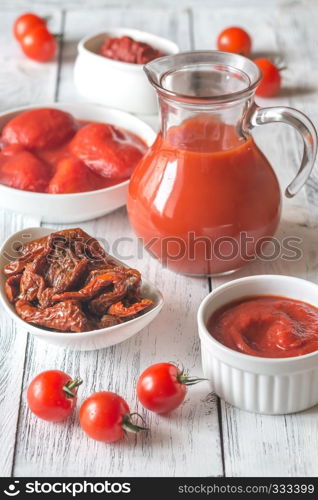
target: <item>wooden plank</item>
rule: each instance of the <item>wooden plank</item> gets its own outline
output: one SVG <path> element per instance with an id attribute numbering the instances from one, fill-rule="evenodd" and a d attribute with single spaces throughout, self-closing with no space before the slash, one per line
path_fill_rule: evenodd
<path id="1" fill-rule="evenodd" d="M 19 328 L 17 328 L 15 324 L 9 317 L 1 305 L 0 308 L 0 363 L 1 367 L 0 378 L 0 441 L 1 445 L 0 464 L 1 476 L 10 476 L 12 469 L 15 445 L 15 441 L 19 411 L 20 397 L 27 340 L 27 334 Z M 16 214 L 14 215 L 0 211 L 0 245 L 13 233 L 20 230 L 24 227 L 28 227 L 39 225 L 39 219 Z"/>
<path id="2" fill-rule="evenodd" d="M 286 67 L 285 75 L 286 87 L 286 96 L 291 107 L 295 107 L 301 110 L 308 115 L 317 127 L 318 121 L 318 89 L 316 84 L 318 76 L 318 64 L 315 43 L 317 36 L 316 25 L 311 21 L 318 18 L 318 3 L 311 3 L 305 7 L 300 2 L 295 4 L 294 9 L 288 9 L 288 5 L 280 7 L 276 22 L 277 39 L 277 43 L 284 52 L 285 63 Z M 307 195 L 307 204 L 310 215 L 310 223 L 313 224 L 318 220 L 318 170 L 316 161 L 316 166 L 306 186 L 305 191 Z M 298 158 L 300 157 L 299 141 L 297 150 L 299 151 Z"/>
<path id="3" fill-rule="evenodd" d="M 133 410 L 137 409 L 144 415 L 151 429 L 151 434 L 130 438 L 114 446 L 106 446 L 86 438 L 79 427 L 77 413 L 66 424 L 54 425 L 36 419 L 28 411 L 23 400 L 17 444 L 14 474 L 36 476 L 56 475 L 77 476 L 202 476 L 222 474 L 222 463 L 219 430 L 215 398 L 206 396 L 208 391 L 204 383 L 191 388 L 191 395 L 180 409 L 168 417 L 159 417 L 146 412 L 138 406 L 135 395 L 135 385 L 141 371 L 154 362 L 174 360 L 181 362 L 194 373 L 200 374 L 199 346 L 197 337 L 195 311 L 208 290 L 207 280 L 185 278 L 165 270 L 147 254 L 139 255 L 140 250 L 130 228 L 125 210 L 121 209 L 103 218 L 80 225 L 91 234 L 109 241 L 110 251 L 114 252 L 116 243 L 123 236 L 130 239 L 119 244 L 120 257 L 130 265 L 138 268 L 163 291 L 166 303 L 160 316 L 147 328 L 129 341 L 109 349 L 92 352 L 80 352 L 64 351 L 30 339 L 24 382 L 24 391 L 34 375 L 45 369 L 53 368 L 66 369 L 71 375 L 80 374 L 85 381 L 80 392 L 79 404 L 92 392 L 103 389 L 114 390 L 126 398 Z M 188 13 L 169 9 L 164 11 L 151 9 L 141 10 L 137 8 L 121 10 L 112 8 L 97 12 L 71 12 L 66 15 L 65 51 L 69 54 L 67 44 L 83 36 L 91 22 L 97 30 L 110 24 L 140 27 L 175 39 L 185 47 L 189 36 Z M 73 97 L 74 90 L 68 83 L 70 76 L 72 57 L 63 57 L 59 98 L 64 100 Z"/>
<path id="4" fill-rule="evenodd" d="M 244 9 L 225 6 L 217 11 L 213 10 L 195 11 L 194 19 L 195 47 L 211 47 L 211 41 L 224 27 L 235 24 L 247 29 L 253 37 L 255 53 L 282 57 L 287 62 L 288 68 L 284 77 L 284 88 L 279 96 L 269 99 L 258 99 L 259 105 L 268 106 L 282 104 L 294 106 L 307 113 L 315 119 L 318 111 L 315 78 L 317 67 L 315 60 L 314 47 L 315 34 L 310 19 L 317 15 L 317 9 L 312 4 L 308 14 L 301 2 L 294 2 L 291 9 L 289 4 L 276 8 L 263 4 L 262 8 L 257 8 L 252 4 Z M 271 417 L 243 412 L 227 404 L 222 401 L 222 420 L 225 460 L 225 472 L 227 476 L 306 476 L 317 475 L 317 455 L 315 451 L 317 425 L 316 421 L 317 408 L 296 415 Z M 253 274 L 274 273 L 293 275 L 310 279 L 317 282 L 317 230 L 313 227 L 312 207 L 309 195 L 310 189 L 304 190 L 291 200 L 284 200 L 283 218 L 277 237 L 282 242 L 283 238 L 291 235 L 301 238 L 302 259 L 293 263 L 279 258 L 271 262 L 254 262 L 230 277 L 232 279 Z M 279 125 L 270 125 L 257 129 L 254 134 L 258 144 L 272 163 L 282 186 L 285 187 L 298 168 L 300 146 L 292 129 Z M 214 289 L 229 278 L 212 279 Z M 317 190 L 317 182 L 312 178 L 311 183 L 311 197 Z"/>
<path id="5" fill-rule="evenodd" d="M 83 9 L 88 8 L 93 9 L 104 8 L 111 5 L 116 6 L 117 8 L 129 5 L 137 6 L 146 8 L 155 5 L 159 7 L 171 7 L 171 0 L 92 0 L 48 0 L 46 4 L 70 10 L 81 8 Z M 178 0 L 178 6 L 182 7 L 193 7 L 195 1 L 195 8 L 202 8 L 211 7 L 211 0 L 182 0 Z M 15 6 L 21 9 L 30 8 L 30 0 L 2 0 L 1 5 L 2 3 L 3 8 L 11 8 Z M 291 4 L 290 0 L 257 0 L 257 9 L 262 9 L 264 5 L 277 7 L 278 4 L 294 5 L 294 0 Z M 44 4 L 44 0 L 32 0 L 32 7 L 35 11 Z M 225 0 L 213 0 L 213 8 L 224 8 Z M 237 7 L 237 0 L 226 0 L 227 7 Z M 240 6 L 243 8 L 250 5 L 250 0 L 240 0 Z M 302 0 L 302 4 L 305 6 L 309 5 L 315 2 L 317 0 Z"/>
<path id="6" fill-rule="evenodd" d="M 1 21 L 0 44 L 2 48 L 0 56 L 0 62 L 2 69 L 0 75 L 0 111 L 34 102 L 49 101 L 54 101 L 57 68 L 56 61 L 46 65 L 37 64 L 24 58 L 12 36 L 11 32 L 13 22 L 20 12 L 16 10 L 1 13 Z M 27 335 L 11 321 L 1 307 L 0 320 L 0 355 L 1 363 L 0 386 L 0 440 L 1 444 L 0 465 L 1 475 L 10 476 L 12 471 L 14 458 L 15 444 L 19 411 L 21 388 L 24 366 L 27 341 Z M 40 225 L 40 217 L 31 217 L 0 211 L 0 237 L 1 243 L 13 233 L 25 227 L 36 226 Z M 50 25 L 52 29 L 59 30 L 61 17 L 59 13 L 51 9 L 41 9 L 40 13 L 51 16 Z"/>

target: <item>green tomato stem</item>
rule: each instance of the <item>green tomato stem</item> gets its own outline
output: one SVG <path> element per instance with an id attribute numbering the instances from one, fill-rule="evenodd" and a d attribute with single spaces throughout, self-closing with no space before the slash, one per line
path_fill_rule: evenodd
<path id="1" fill-rule="evenodd" d="M 130 413 L 123 416 L 122 427 L 123 428 L 125 432 L 135 433 L 135 434 L 141 431 L 147 431 L 150 429 L 149 428 L 141 426 L 139 426 L 131 421 L 131 416 L 132 418 L 135 414 L 136 415 L 144 422 L 144 420 L 140 414 L 136 413 Z"/>
<path id="2" fill-rule="evenodd" d="M 75 378 L 77 379 L 71 380 L 68 382 L 63 386 L 63 390 L 68 396 L 72 397 L 76 397 L 77 393 L 77 390 L 74 394 L 74 392 L 72 392 L 72 389 L 79 387 L 83 382 L 83 380 L 79 378 Z"/>
<path id="3" fill-rule="evenodd" d="M 208 379 L 204 378 L 201 378 L 193 376 L 191 376 L 186 372 L 183 369 L 180 374 L 177 377 L 178 381 L 182 384 L 188 386 L 194 385 L 202 381 L 206 381 Z"/>

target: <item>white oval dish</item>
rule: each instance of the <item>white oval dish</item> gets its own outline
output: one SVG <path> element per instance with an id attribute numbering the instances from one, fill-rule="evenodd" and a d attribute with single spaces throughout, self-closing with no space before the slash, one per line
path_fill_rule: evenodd
<path id="1" fill-rule="evenodd" d="M 65 333 L 46 330 L 42 328 L 28 323 L 21 319 L 16 312 L 14 306 L 8 301 L 4 289 L 6 278 L 2 271 L 4 266 L 11 260 L 18 257 L 18 253 L 15 249 L 16 242 L 25 243 L 46 236 L 52 232 L 51 229 L 40 227 L 42 228 L 27 228 L 15 233 L 6 240 L 0 250 L 0 299 L 6 310 L 14 321 L 27 332 L 51 344 L 70 349 L 84 351 L 105 348 L 122 342 L 133 336 L 148 325 L 158 314 L 162 308 L 164 301 L 161 292 L 152 284 L 143 278 L 141 290 L 144 297 L 154 300 L 154 306 L 149 310 L 134 319 L 115 326 L 83 333 Z M 117 261 L 122 265 L 126 266 L 124 262 Z"/>
<path id="2" fill-rule="evenodd" d="M 222 285 L 211 292 L 202 302 L 198 311 L 198 325 L 201 347 L 203 370 L 205 377 L 210 381 L 212 389 L 223 399 L 229 403 L 244 410 L 265 414 L 285 414 L 301 411 L 318 404 L 318 351 L 297 357 L 283 358 L 266 358 L 247 355 L 228 348 L 211 336 L 206 326 L 211 314 L 224 305 L 230 302 L 247 296 L 260 295 L 277 295 L 303 301 L 318 307 L 318 285 L 314 283 L 295 277 L 275 275 L 260 275 L 238 279 Z"/>
<path id="3" fill-rule="evenodd" d="M 150 44 L 154 48 L 160 50 L 166 55 L 179 53 L 179 48 L 174 42 L 140 30 L 124 28 L 113 28 L 103 32 L 88 36 L 81 40 L 78 45 L 78 55 L 74 67 L 74 82 L 78 92 L 88 100 L 134 113 L 145 114 L 156 114 L 158 109 L 156 95 L 143 70 L 143 65 L 122 62 L 103 57 L 97 53 L 106 37 L 119 37 L 125 35 L 129 36 L 135 40 Z"/>
<path id="4" fill-rule="evenodd" d="M 12 188 L 0 184 L 0 207 L 2 208 L 37 216 L 42 215 L 42 222 L 61 223 L 75 223 L 96 218 L 118 209 L 126 203 L 129 179 L 116 185 L 99 190 L 80 193 L 64 194 L 58 194 L 36 193 Z M 35 105 L 14 109 L 0 114 L 0 131 L 8 121 L 20 113 L 27 110 L 46 107 L 59 109 L 70 113 L 78 119 L 108 123 L 124 128 L 140 136 L 149 147 L 154 141 L 156 134 L 150 126 L 141 120 L 125 112 L 104 107 L 95 104 L 81 103 L 53 103 L 34 106 Z"/>

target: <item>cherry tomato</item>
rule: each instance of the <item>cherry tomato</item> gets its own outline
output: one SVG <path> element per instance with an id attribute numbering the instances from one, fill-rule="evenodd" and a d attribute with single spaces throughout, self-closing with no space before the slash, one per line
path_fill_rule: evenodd
<path id="1" fill-rule="evenodd" d="M 61 421 L 67 418 L 72 412 L 76 404 L 77 387 L 83 382 L 79 379 L 74 380 L 67 374 L 58 370 L 49 370 L 41 373 L 32 380 L 27 391 L 27 400 L 29 408 L 35 415 L 44 420 L 51 421 Z"/>
<path id="2" fill-rule="evenodd" d="M 101 391 L 90 396 L 82 405 L 80 409 L 80 424 L 84 432 L 90 437 L 95 440 L 110 443 L 122 439 L 126 432 L 138 432 L 141 430 L 146 430 L 146 428 L 135 425 L 131 421 L 131 413 L 128 405 L 124 399 L 118 395 L 112 392 Z"/>
<path id="3" fill-rule="evenodd" d="M 262 73 L 262 77 L 259 85 L 256 90 L 256 95 L 263 97 L 268 97 L 276 95 L 279 91 L 281 86 L 281 78 L 279 69 L 269 60 L 265 58 L 254 59 L 255 64 L 259 67 Z"/>
<path id="4" fill-rule="evenodd" d="M 27 32 L 25 36 L 20 40 L 22 50 L 27 57 L 36 61 L 41 62 L 45 62 L 49 61 L 53 59 L 57 51 L 57 43 L 55 37 L 47 30 L 46 26 L 40 25 L 36 25 L 34 28 Z"/>
<path id="5" fill-rule="evenodd" d="M 24 36 L 36 26 L 40 25 L 45 27 L 46 23 L 44 19 L 32 13 L 25 13 L 17 18 L 13 26 L 13 31 L 15 38 L 20 42 Z"/>
<path id="6" fill-rule="evenodd" d="M 159 414 L 165 414 L 175 409 L 180 406 L 184 399 L 187 391 L 187 385 L 192 385 L 202 380 L 198 378 L 189 376 L 175 365 L 171 363 L 157 363 L 147 368 L 141 375 L 137 384 L 137 396 L 142 405 L 149 410 Z"/>
<path id="7" fill-rule="evenodd" d="M 217 48 L 222 51 L 235 53 L 249 57 L 251 51 L 252 43 L 251 38 L 246 31 L 239 27 L 229 27 L 222 31 L 219 35 L 217 41 Z"/>
<path id="8" fill-rule="evenodd" d="M 6 155 L 7 150 L 3 150 L 3 162 L 0 167 L 0 183 L 13 188 L 29 191 L 38 192 L 45 192 L 50 180 L 51 168 L 31 153 L 27 151 L 21 151 L 11 155 Z"/>

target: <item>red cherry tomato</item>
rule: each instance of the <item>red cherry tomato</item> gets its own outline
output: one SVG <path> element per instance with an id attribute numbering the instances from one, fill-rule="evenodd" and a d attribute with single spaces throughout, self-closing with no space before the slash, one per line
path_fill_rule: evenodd
<path id="1" fill-rule="evenodd" d="M 49 421 L 61 421 L 67 418 L 72 412 L 76 404 L 77 387 L 83 382 L 79 379 L 72 380 L 70 376 L 63 372 L 58 370 L 49 370 L 41 373 L 34 378 L 30 384 L 27 391 L 27 400 L 30 410 L 37 416 L 42 419 Z"/>
<path id="2" fill-rule="evenodd" d="M 53 59 L 57 51 L 57 43 L 55 37 L 47 30 L 46 26 L 40 25 L 35 25 L 35 27 L 26 33 L 26 34 L 20 41 L 22 50 L 26 56 L 38 62 L 47 62 Z"/>
<path id="3" fill-rule="evenodd" d="M 262 77 L 259 85 L 256 90 L 256 95 L 263 97 L 268 97 L 276 95 L 279 91 L 281 86 L 281 78 L 279 69 L 269 60 L 265 58 L 254 59 L 255 64 L 259 67 L 262 73 Z"/>
<path id="4" fill-rule="evenodd" d="M 20 42 L 24 36 L 36 26 L 40 25 L 46 27 L 46 23 L 44 19 L 32 13 L 25 13 L 17 18 L 13 26 L 13 33 L 15 37 Z"/>
<path id="5" fill-rule="evenodd" d="M 90 437 L 95 440 L 110 443 L 122 439 L 126 431 L 135 433 L 147 429 L 134 425 L 131 421 L 131 413 L 128 405 L 124 399 L 118 395 L 112 392 L 101 391 L 90 396 L 82 405 L 80 409 L 80 424 L 84 432 Z"/>
<path id="6" fill-rule="evenodd" d="M 230 52 L 242 55 L 248 58 L 251 52 L 252 43 L 251 38 L 246 31 L 239 27 L 229 27 L 222 31 L 219 35 L 217 41 L 217 48 L 221 51 Z"/>
<path id="7" fill-rule="evenodd" d="M 187 391 L 187 385 L 192 385 L 202 380 L 195 377 L 190 377 L 175 365 L 171 363 L 157 363 L 147 368 L 141 375 L 137 384 L 137 396 L 142 405 L 149 410 L 159 414 L 165 414 L 175 409 L 180 406 L 184 399 Z"/>

